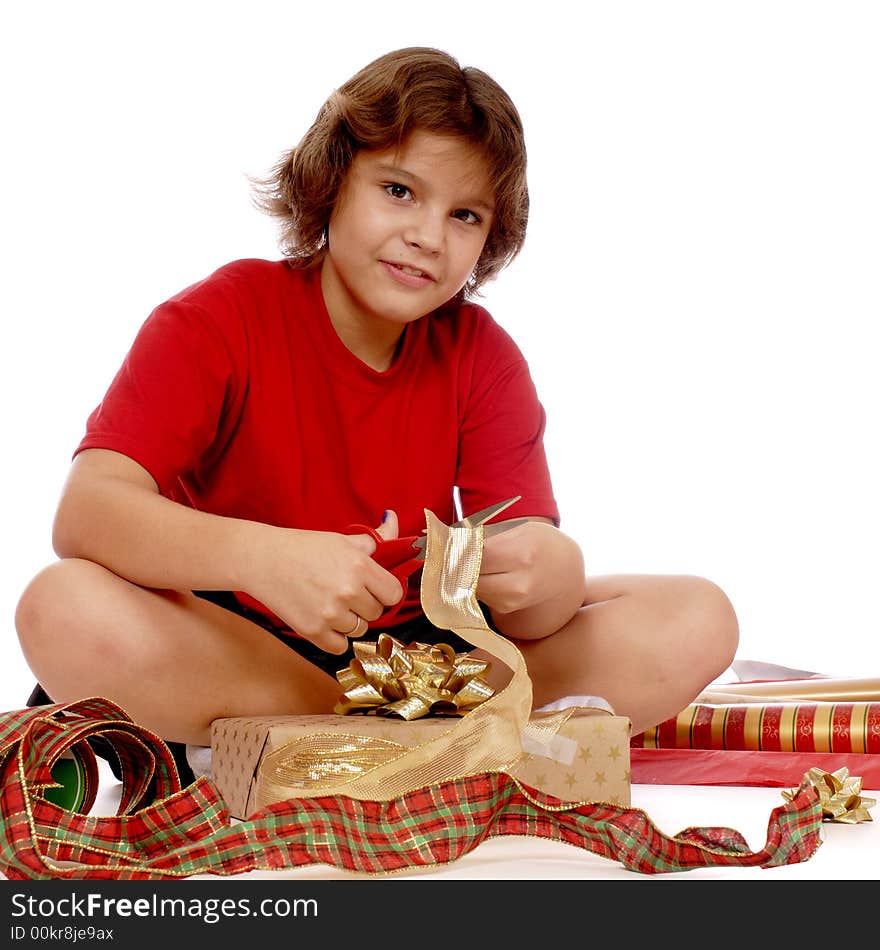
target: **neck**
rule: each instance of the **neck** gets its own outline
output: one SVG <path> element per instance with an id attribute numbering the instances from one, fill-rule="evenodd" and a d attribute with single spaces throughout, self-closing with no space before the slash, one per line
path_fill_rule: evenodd
<path id="1" fill-rule="evenodd" d="M 384 320 L 378 316 L 360 313 L 345 305 L 336 292 L 335 281 L 329 278 L 328 271 L 325 266 L 321 272 L 321 288 L 330 321 L 338 337 L 350 352 L 367 365 L 379 372 L 387 370 L 391 365 L 399 348 L 405 327 L 395 322 Z"/>
<path id="2" fill-rule="evenodd" d="M 378 339 L 375 331 L 364 332 L 364 328 L 356 325 L 340 327 L 331 315 L 331 321 L 337 334 L 347 349 L 363 362 L 378 372 L 383 372 L 390 368 L 398 351 L 405 328 L 394 327 L 394 332 L 383 339 Z"/>

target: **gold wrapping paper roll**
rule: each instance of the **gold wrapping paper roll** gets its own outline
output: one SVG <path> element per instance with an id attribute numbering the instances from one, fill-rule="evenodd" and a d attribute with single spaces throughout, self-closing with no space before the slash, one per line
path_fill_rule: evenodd
<path id="1" fill-rule="evenodd" d="M 880 678 L 813 677 L 806 679 L 794 679 L 765 682 L 749 682 L 714 685 L 701 693 L 696 699 L 695 703 L 767 703 L 772 701 L 783 702 L 827 702 L 836 703 L 845 702 L 880 703 Z"/>

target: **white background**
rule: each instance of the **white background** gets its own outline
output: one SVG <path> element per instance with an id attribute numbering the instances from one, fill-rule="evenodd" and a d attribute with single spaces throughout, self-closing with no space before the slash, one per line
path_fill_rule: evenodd
<path id="1" fill-rule="evenodd" d="M 154 2 L 47 2 L 9 6 L 0 25 L 3 363 L 3 559 L 0 586 L 0 709 L 21 708 L 34 681 L 20 654 L 14 627 L 14 606 L 29 578 L 52 559 L 50 524 L 72 451 L 136 331 L 154 305 L 232 258 L 278 256 L 273 223 L 251 208 L 246 176 L 263 174 L 302 134 L 329 93 L 368 61 L 395 47 L 430 44 L 491 73 L 519 104 L 529 146 L 532 217 L 525 251 L 486 291 L 483 302 L 518 341 L 529 361 L 549 418 L 547 444 L 565 530 L 582 544 L 590 572 L 694 573 L 710 577 L 728 591 L 741 621 L 740 656 L 835 674 L 880 676 L 878 599 L 877 331 L 880 236 L 880 13 L 875 3 L 751 2 L 436 2 L 427 4 Z"/>

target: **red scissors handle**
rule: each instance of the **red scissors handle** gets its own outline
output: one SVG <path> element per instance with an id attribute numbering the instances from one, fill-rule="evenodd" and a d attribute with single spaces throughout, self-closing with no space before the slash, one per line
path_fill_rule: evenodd
<path id="1" fill-rule="evenodd" d="M 424 565 L 424 552 L 412 546 L 419 536 L 409 536 L 386 540 L 374 529 L 366 525 L 352 524 L 340 533 L 348 535 L 366 534 L 372 538 L 376 544 L 376 548 L 372 555 L 373 559 L 397 578 L 404 589 L 404 596 L 395 604 L 390 607 L 376 620 L 369 623 L 369 627 L 382 626 L 397 614 L 403 605 L 409 577 Z"/>

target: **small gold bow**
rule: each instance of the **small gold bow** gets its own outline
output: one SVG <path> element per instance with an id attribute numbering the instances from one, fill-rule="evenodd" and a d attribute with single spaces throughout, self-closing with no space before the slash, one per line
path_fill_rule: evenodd
<path id="1" fill-rule="evenodd" d="M 815 767 L 805 773 L 801 787 L 808 783 L 818 792 L 823 812 L 823 821 L 853 824 L 873 820 L 867 811 L 876 804 L 875 799 L 861 796 L 861 777 L 849 776 L 847 767 L 843 767 L 831 773 Z M 798 788 L 781 792 L 783 796 L 789 802 L 797 794 Z"/>
<path id="2" fill-rule="evenodd" d="M 339 714 L 370 714 L 412 720 L 433 714 L 459 716 L 493 696 L 494 690 L 481 676 L 491 668 L 490 662 L 474 658 L 467 653 L 457 653 L 445 642 L 434 646 L 416 642 L 406 646 L 388 634 L 382 633 L 376 642 L 352 641 L 356 657 L 345 669 L 336 672 L 336 676 L 344 691 L 333 710 Z"/>

